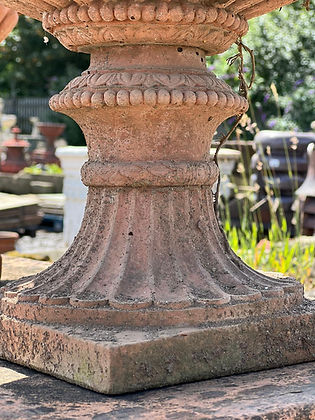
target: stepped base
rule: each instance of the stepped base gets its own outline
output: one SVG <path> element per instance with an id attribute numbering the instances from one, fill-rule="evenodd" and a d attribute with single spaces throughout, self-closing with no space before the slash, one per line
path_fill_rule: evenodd
<path id="1" fill-rule="evenodd" d="M 257 318 L 212 323 L 194 328 L 151 328 L 139 330 L 99 327 L 89 327 L 50 325 L 39 323 L 32 323 L 8 317 L 3 313 L 1 318 L 0 333 L 0 357 L 38 370 L 68 381 L 105 394 L 118 394 L 134 391 L 258 370 L 266 369 L 315 360 L 315 304 L 305 300 L 303 304 L 287 311 Z"/>

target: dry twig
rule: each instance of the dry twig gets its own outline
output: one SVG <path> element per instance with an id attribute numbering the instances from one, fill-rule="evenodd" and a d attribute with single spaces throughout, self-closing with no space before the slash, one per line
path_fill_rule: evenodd
<path id="1" fill-rule="evenodd" d="M 239 94 L 247 99 L 248 97 L 248 91 L 252 88 L 255 78 L 255 63 L 254 52 L 243 43 L 241 37 L 235 42 L 238 47 L 238 53 L 235 55 L 227 59 L 227 62 L 230 66 L 239 60 L 238 73 L 238 77 L 240 82 L 239 89 Z M 218 167 L 218 153 L 222 147 L 230 137 L 236 128 L 243 117 L 244 113 L 236 114 L 236 120 L 229 132 L 223 136 L 220 140 L 214 156 L 214 161 Z M 249 83 L 246 82 L 244 74 L 244 62 L 243 49 L 250 55 L 251 61 L 251 65 L 252 69 L 251 76 Z M 220 181 L 221 179 L 219 170 L 219 174 L 216 191 L 214 195 L 214 206 L 215 212 L 218 217 L 218 208 L 220 185 Z"/>
<path id="2" fill-rule="evenodd" d="M 304 0 L 303 4 L 301 5 L 308 11 L 310 11 L 310 0 Z"/>

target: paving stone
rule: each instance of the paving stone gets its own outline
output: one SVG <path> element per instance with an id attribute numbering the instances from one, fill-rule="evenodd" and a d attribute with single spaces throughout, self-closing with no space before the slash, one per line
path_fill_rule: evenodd
<path id="1" fill-rule="evenodd" d="M 67 420 L 74 419 L 108 420 L 117 419 L 148 419 L 153 420 L 174 419 L 200 419 L 278 420 L 288 420 L 292 419 L 307 420 L 315 420 L 315 362 L 261 372 L 234 376 L 148 391 L 129 394 L 117 397 L 110 397 L 86 390 L 51 377 L 4 361 L 0 361 L 0 379 L 5 374 L 7 379 L 5 384 L 0 385 L 0 420 L 57 419 Z"/>

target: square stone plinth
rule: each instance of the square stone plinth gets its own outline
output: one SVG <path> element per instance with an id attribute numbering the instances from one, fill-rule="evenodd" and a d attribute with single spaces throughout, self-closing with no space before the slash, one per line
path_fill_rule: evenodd
<path id="1" fill-rule="evenodd" d="M 103 327 L 48 325 L 15 319 L 2 314 L 0 328 L 0 357 L 35 369 L 99 392 L 109 394 L 117 394 L 198 380 L 207 379 L 239 373 L 266 369 L 315 360 L 315 306 L 313 302 L 306 301 L 289 313 L 279 313 L 270 317 L 264 317 L 203 325 L 197 328 L 143 329 L 139 330 L 113 329 Z"/>

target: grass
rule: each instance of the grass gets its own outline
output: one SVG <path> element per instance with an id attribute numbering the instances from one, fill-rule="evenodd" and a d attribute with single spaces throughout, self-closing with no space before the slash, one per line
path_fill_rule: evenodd
<path id="1" fill-rule="evenodd" d="M 280 272 L 286 275 L 294 277 L 303 284 L 308 291 L 315 286 L 315 281 L 311 277 L 311 272 L 314 261 L 315 241 L 312 243 L 305 241 L 300 237 L 296 239 L 291 239 L 286 227 L 286 222 L 283 218 L 281 227 L 278 222 L 272 222 L 271 226 L 266 237 L 259 239 L 263 235 L 263 230 L 255 223 L 245 226 L 238 228 L 231 226 L 229 220 L 225 220 L 224 226 L 227 237 L 232 248 L 248 265 L 255 269 L 266 271 Z"/>
<path id="2" fill-rule="evenodd" d="M 63 174 L 63 170 L 56 164 L 47 164 L 41 165 L 43 164 L 39 164 L 35 165 L 24 168 L 24 172 L 29 174 L 38 175 L 38 174 L 59 175 Z"/>
<path id="3" fill-rule="evenodd" d="M 239 199 L 239 212 L 242 216 L 240 227 L 232 226 L 231 219 L 227 204 L 222 198 L 220 202 L 220 218 L 230 244 L 235 253 L 241 257 L 248 265 L 257 270 L 279 272 L 294 277 L 309 289 L 315 288 L 315 280 L 311 275 L 312 267 L 314 263 L 315 249 L 315 240 L 305 240 L 301 233 L 299 208 L 297 207 L 294 214 L 296 238 L 292 239 L 292 233 L 288 228 L 284 210 L 281 204 L 280 192 L 277 187 L 277 183 L 272 181 L 275 177 L 273 170 L 268 167 L 264 152 L 260 149 L 261 161 L 259 165 L 264 177 L 269 179 L 272 183 L 267 183 L 265 187 L 265 199 L 268 203 L 271 217 L 270 227 L 266 230 L 261 222 L 260 214 L 257 210 L 257 193 L 259 186 L 250 186 L 250 173 L 248 179 L 244 170 L 240 172 L 242 186 L 232 176 L 230 180 L 234 187 L 235 196 L 243 199 L 242 204 Z M 297 169 L 291 165 L 288 147 L 284 143 L 284 152 L 287 160 L 288 174 L 291 179 L 297 174 Z M 296 137 L 292 137 L 291 152 L 294 156 L 298 141 Z M 292 196 L 298 186 L 293 183 Z M 240 162 L 240 167 L 245 167 L 245 162 Z M 244 129 L 244 124 L 238 130 Z M 266 154 L 270 153 L 267 148 Z"/>

